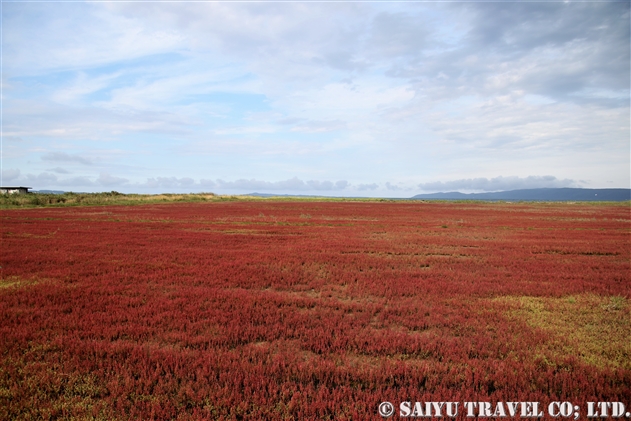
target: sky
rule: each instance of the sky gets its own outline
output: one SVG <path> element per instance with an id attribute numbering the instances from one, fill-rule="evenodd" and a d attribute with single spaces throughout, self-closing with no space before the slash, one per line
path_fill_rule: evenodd
<path id="1" fill-rule="evenodd" d="M 473 2 L 230 2 L 2 2 L 2 8 L 2 185 L 85 192 L 116 190 L 123 193 L 210 192 L 221 194 L 271 193 L 340 196 L 403 197 L 442 191 L 480 192 L 547 187 L 630 188 L 630 2 Z"/>

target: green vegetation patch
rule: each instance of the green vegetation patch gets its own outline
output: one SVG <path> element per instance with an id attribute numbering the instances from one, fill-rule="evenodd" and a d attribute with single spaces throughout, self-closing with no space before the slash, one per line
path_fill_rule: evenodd
<path id="1" fill-rule="evenodd" d="M 523 320 L 532 328 L 541 330 L 543 340 L 536 354 L 551 355 L 557 360 L 567 356 L 575 356 L 587 364 L 601 368 L 616 368 L 631 369 L 631 324 L 629 300 L 621 296 L 601 296 L 590 294 L 581 294 L 558 298 L 522 296 L 516 297 L 500 297 L 493 301 L 507 303 L 509 307 L 508 314 L 509 318 Z"/>
<path id="2" fill-rule="evenodd" d="M 43 207 L 81 206 L 116 205 L 128 205 L 148 203 L 183 202 L 192 202 L 221 201 L 223 197 L 210 193 L 186 194 L 162 194 L 154 195 L 132 194 L 124 194 L 114 191 L 109 192 L 97 193 L 77 193 L 69 192 L 61 194 L 32 193 L 24 194 L 0 194 L 0 209 Z"/>
<path id="3" fill-rule="evenodd" d="M 22 288 L 39 283 L 41 281 L 34 278 L 30 279 L 26 279 L 16 276 L 9 276 L 4 278 L 0 278 L 0 291 L 5 290 L 20 288 Z"/>

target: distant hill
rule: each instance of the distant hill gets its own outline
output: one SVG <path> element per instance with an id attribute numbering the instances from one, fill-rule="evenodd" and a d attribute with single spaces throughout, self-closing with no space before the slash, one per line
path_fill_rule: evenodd
<path id="1" fill-rule="evenodd" d="M 541 188 L 539 189 L 526 189 L 486 193 L 476 193 L 466 194 L 458 192 L 437 193 L 429 194 L 421 194 L 413 196 L 412 199 L 457 200 L 503 200 L 526 201 L 626 201 L 631 200 L 631 189 L 593 189 L 571 188 Z"/>
<path id="2" fill-rule="evenodd" d="M 65 191 L 53 190 L 33 190 L 32 193 L 52 194 L 62 194 L 66 193 Z"/>

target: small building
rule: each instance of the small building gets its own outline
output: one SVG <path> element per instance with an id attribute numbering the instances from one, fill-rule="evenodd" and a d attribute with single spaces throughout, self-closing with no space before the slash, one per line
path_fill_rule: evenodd
<path id="1" fill-rule="evenodd" d="M 33 188 L 31 187 L 21 187 L 23 186 L 17 187 L 6 187 L 2 186 L 4 187 L 0 187 L 0 194 L 24 194 L 28 193 L 28 190 Z"/>

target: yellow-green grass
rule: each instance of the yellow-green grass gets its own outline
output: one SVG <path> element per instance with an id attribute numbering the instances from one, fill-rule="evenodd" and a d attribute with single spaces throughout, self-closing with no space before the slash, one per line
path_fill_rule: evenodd
<path id="1" fill-rule="evenodd" d="M 631 369 L 631 324 L 629 300 L 621 296 L 602 296 L 591 294 L 581 294 L 557 298 L 549 297 L 515 296 L 498 297 L 494 301 L 508 305 L 507 316 L 511 319 L 525 322 L 530 328 L 540 330 L 543 339 L 533 355 L 540 355 L 546 360 L 551 356 L 550 364 L 572 355 L 585 363 L 600 368 L 616 368 Z"/>

